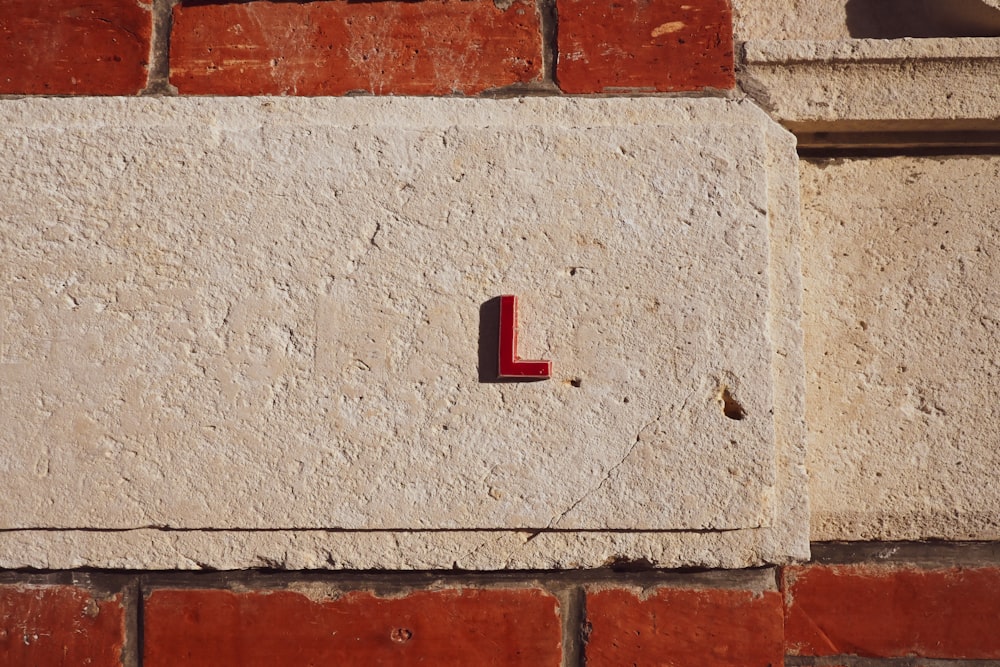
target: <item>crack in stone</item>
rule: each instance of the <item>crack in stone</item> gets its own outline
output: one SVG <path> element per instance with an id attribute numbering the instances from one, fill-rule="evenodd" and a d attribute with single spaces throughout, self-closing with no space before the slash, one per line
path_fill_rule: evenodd
<path id="1" fill-rule="evenodd" d="M 475 569 L 468 566 L 470 560 L 488 545 L 491 543 L 500 544 L 503 540 L 505 536 L 490 536 L 494 539 L 487 539 L 467 553 L 458 560 L 453 561 L 453 569 Z M 508 561 L 510 557 L 508 556 Z"/>
<path id="2" fill-rule="evenodd" d="M 560 522 L 581 503 L 592 494 L 598 492 L 624 464 L 634 452 L 641 440 L 643 433 L 649 428 L 660 421 L 659 415 L 655 419 L 642 427 L 628 450 L 617 463 L 609 468 L 607 472 L 598 484 L 585 492 L 564 511 L 557 517 L 549 522 L 545 529 L 553 528 Z"/>

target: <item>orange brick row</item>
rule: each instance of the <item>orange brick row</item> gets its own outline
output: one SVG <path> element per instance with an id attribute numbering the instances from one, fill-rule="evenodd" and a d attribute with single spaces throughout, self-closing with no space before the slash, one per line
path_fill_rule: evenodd
<path id="1" fill-rule="evenodd" d="M 152 24 L 150 0 L 0 0 L 0 94 L 93 95 L 133 95 L 146 88 Z"/>
<path id="2" fill-rule="evenodd" d="M 181 94 L 202 95 L 475 95 L 498 89 L 555 84 L 565 93 L 683 92 L 734 87 L 732 16 L 729 0 L 556 0 L 555 34 L 549 44 L 539 0 L 384 0 L 325 0 L 301 2 L 183 0 L 173 7 L 168 53 L 169 81 Z M 0 94 L 135 95 L 147 88 L 153 51 L 153 6 L 151 0 L 3 0 L 0 12 Z M 554 55 L 553 71 L 544 69 L 546 51 Z"/>
<path id="3" fill-rule="evenodd" d="M 110 667 L 123 665 L 126 636 L 126 615 L 121 595 L 104 596 L 81 587 L 57 585 L 40 586 L 0 585 L 0 665 L 7 667 L 24 666 L 71 666 Z"/>
<path id="4" fill-rule="evenodd" d="M 238 592 L 219 590 L 159 590 L 148 596 L 145 603 L 144 667 L 274 667 L 278 665 L 393 665 L 559 667 L 561 660 L 561 628 L 556 598 L 537 590 L 464 590 L 418 591 L 401 597 L 383 598 L 367 592 L 353 592 L 337 597 L 288 591 Z"/>
<path id="5" fill-rule="evenodd" d="M 930 569 L 864 564 L 860 565 L 814 565 L 786 568 L 783 573 L 786 608 L 785 640 L 788 654 L 800 656 L 852 655 L 885 658 L 913 656 L 946 659 L 1000 659 L 1000 567 Z"/>
<path id="6" fill-rule="evenodd" d="M 591 667 L 620 667 L 630 665 L 688 665 L 702 667 L 775 667 L 782 664 L 784 654 L 782 636 L 782 602 L 778 592 L 755 592 L 736 590 L 700 590 L 661 588 L 652 593 L 643 594 L 617 589 L 593 592 L 585 598 L 589 636 L 586 646 L 586 666 Z"/>
<path id="7" fill-rule="evenodd" d="M 583 585 L 584 597 L 580 608 L 566 609 L 558 596 L 533 584 L 506 588 L 456 587 L 381 596 L 369 591 L 342 591 L 315 583 L 276 589 L 203 589 L 160 587 L 147 591 L 131 614 L 122 593 L 101 592 L 84 585 L 0 584 L 0 665 L 87 665 L 107 667 L 141 663 L 146 667 L 316 665 L 557 666 L 574 654 L 589 667 L 618 667 L 624 665 L 697 665 L 701 667 L 779 667 L 791 655 L 795 664 L 838 664 L 919 658 L 964 661 L 1000 661 L 1000 567 L 922 569 L 897 565 L 814 565 L 787 567 L 781 574 L 781 590 L 746 590 L 678 584 L 640 589 L 606 582 Z"/>

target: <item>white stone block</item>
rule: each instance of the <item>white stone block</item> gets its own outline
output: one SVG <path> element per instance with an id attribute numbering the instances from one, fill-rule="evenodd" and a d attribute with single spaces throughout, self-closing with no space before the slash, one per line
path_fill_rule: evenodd
<path id="1" fill-rule="evenodd" d="M 724 100 L 188 99 L 25 99 L 0 102 L 2 271 L 0 382 L 5 420 L 3 446 L 0 566 L 42 565 L 27 555 L 67 537 L 50 529 L 99 531 L 69 560 L 91 566 L 179 567 L 173 539 L 138 539 L 136 535 L 186 533 L 185 562 L 242 568 L 256 563 L 249 554 L 220 556 L 219 544 L 246 529 L 330 537 L 309 542 L 307 562 L 333 568 L 362 530 L 393 539 L 419 531 L 421 559 L 372 554 L 350 566 L 452 567 L 454 551 L 476 534 L 555 536 L 563 544 L 558 563 L 590 563 L 599 558 L 643 558 L 662 565 L 779 562 L 808 552 L 803 459 L 795 160 L 791 138 L 751 104 Z M 529 383 L 488 381 L 495 350 L 489 300 L 505 293 L 521 297 L 520 355 L 553 361 L 553 379 Z M 474 567 L 532 567 L 555 558 L 537 550 L 515 559 L 495 548 Z M 574 556 L 575 539 L 552 530 L 590 531 L 589 544 Z M 620 539 L 619 531 L 646 535 L 640 541 Z"/>

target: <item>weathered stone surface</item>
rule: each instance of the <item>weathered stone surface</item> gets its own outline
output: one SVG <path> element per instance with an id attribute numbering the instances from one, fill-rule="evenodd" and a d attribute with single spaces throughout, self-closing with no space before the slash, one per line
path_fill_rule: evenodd
<path id="1" fill-rule="evenodd" d="M 759 40 L 820 40 L 845 39 L 850 37 L 846 21 L 846 0 L 831 0 L 804 2 L 797 0 L 732 0 L 734 34 L 736 41 Z"/>
<path id="2" fill-rule="evenodd" d="M 916 130 L 950 129 L 946 122 L 963 121 L 966 125 L 953 125 L 957 129 L 995 129 L 1000 116 L 1000 90 L 984 83 L 1000 79 L 1000 39 L 961 38 L 954 39 L 804 41 L 751 41 L 744 44 L 745 64 L 740 76 L 740 85 L 777 119 L 798 131 L 846 128 L 850 130 L 869 129 L 885 132 L 899 130 L 901 121 L 925 123 Z M 980 127 L 968 126 L 967 121 L 979 121 Z"/>
<path id="3" fill-rule="evenodd" d="M 145 527 L 387 530 L 463 529 L 728 530 L 719 553 L 701 533 L 655 536 L 636 558 L 674 542 L 684 546 L 662 560 L 738 565 L 803 555 L 804 522 L 786 508 L 804 508 L 800 403 L 790 398 L 801 381 L 796 246 L 769 236 L 769 226 L 796 234 L 793 151 L 788 136 L 751 105 L 719 100 L 220 100 L 23 100 L 4 103 L 4 299 L 1 389 L 12 418 L 2 438 L 6 452 L 4 528 L 136 529 Z M 502 292 L 522 296 L 521 355 L 553 359 L 555 379 L 530 385 L 480 382 L 479 367 L 496 352 L 480 340 L 484 304 Z M 577 560 L 633 555 L 606 535 Z M 146 567 L 175 567 L 175 557 L 155 548 L 141 557 Z M 487 568 L 555 556 L 506 557 L 488 548 Z M 439 548 L 463 542 L 450 533 L 431 533 Z M 87 563 L 104 562 L 96 542 Z M 342 551 L 351 534 L 334 534 Z"/>
<path id="4" fill-rule="evenodd" d="M 849 38 L 895 39 L 909 37 L 968 37 L 1000 35 L 1000 4 L 995 0 L 809 0 L 733 0 L 734 28 L 737 40 L 841 40 Z"/>
<path id="5" fill-rule="evenodd" d="M 1000 210 L 996 190 L 1000 177 L 998 157 L 902 158 L 803 163 L 805 301 L 808 439 L 813 540 L 914 540 L 934 538 L 994 540 L 1000 538 L 1000 487 L 993 482 L 1000 465 L 1000 410 L 994 394 L 1000 372 Z"/>
<path id="6" fill-rule="evenodd" d="M 267 568 L 295 570 L 332 569 L 356 570 L 445 569 L 480 570 L 511 569 L 581 569 L 633 562 L 663 568 L 701 567 L 740 568 L 809 557 L 808 543 L 793 542 L 809 526 L 789 534 L 776 530 L 740 530 L 698 533 L 674 532 L 604 532 L 458 531 L 446 533 L 427 531 L 186 531 L 147 529 L 123 531 L 41 531 L 23 530 L 0 532 L 0 567 L 62 569 L 95 566 L 122 569 L 175 569 L 179 570 Z"/>
<path id="7" fill-rule="evenodd" d="M 769 326 L 774 346 L 772 365 L 774 384 L 776 455 L 778 470 L 774 529 L 762 533 L 762 557 L 767 562 L 780 562 L 785 558 L 808 558 L 810 511 L 807 494 L 802 492 L 807 483 L 806 461 L 805 374 L 801 321 L 802 271 L 800 250 L 802 239 L 800 216 L 799 182 L 785 177 L 788 173 L 799 173 L 794 137 L 772 124 L 768 129 L 768 188 L 771 268 L 769 281 L 771 292 Z M 799 545 L 789 551 L 789 544 Z"/>

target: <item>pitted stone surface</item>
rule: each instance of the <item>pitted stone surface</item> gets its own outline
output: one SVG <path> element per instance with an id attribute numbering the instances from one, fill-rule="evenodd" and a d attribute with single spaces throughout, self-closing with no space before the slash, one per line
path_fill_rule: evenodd
<path id="1" fill-rule="evenodd" d="M 1000 38 L 938 38 L 897 40 L 857 39 L 822 41 L 755 40 L 745 43 L 740 84 L 774 117 L 797 131 L 819 129 L 862 130 L 886 133 L 903 130 L 963 129 L 994 130 L 1000 115 L 1000 101 L 996 87 L 981 82 L 995 80 L 1000 72 Z"/>
<path id="2" fill-rule="evenodd" d="M 995 189 L 1000 177 L 1000 159 L 994 156 L 975 157 L 863 159 L 803 164 L 804 268 L 810 487 L 813 540 L 997 540 L 1000 536 L 1000 488 L 993 482 L 1000 463 L 1000 411 L 995 396 L 1000 370 L 1000 292 L 997 281 L 1000 253 L 1000 210 Z"/>
<path id="3" fill-rule="evenodd" d="M 683 559 L 739 565 L 803 555 L 804 523 L 779 516 L 789 507 L 804 508 L 798 402 L 786 400 L 801 378 L 797 299 L 797 248 L 771 240 L 768 225 L 797 230 L 796 211 L 771 193 L 797 178 L 788 136 L 750 104 L 719 100 L 323 100 L 136 99 L 130 100 L 17 100 L 2 104 L 3 333 L 0 383 L 6 412 L 3 528 L 361 530 L 581 530 L 681 531 L 671 541 L 705 542 L 694 530 L 731 530 L 729 553 Z M 491 355 L 485 303 L 503 292 L 521 296 L 520 355 L 553 360 L 554 379 L 536 384 L 479 382 Z M 177 567 L 154 547 L 142 566 Z M 605 539 L 602 554 L 629 557 Z M 479 567 L 512 566 L 495 554 Z M 96 546 L 87 564 L 105 562 Z M 440 546 L 458 539 L 437 532 Z"/>
<path id="4" fill-rule="evenodd" d="M 1000 35 L 1000 0 L 881 0 L 875 3 L 851 0 L 733 0 L 734 34 L 737 40 L 841 40 L 851 38 L 895 39 L 911 37 L 984 37 Z"/>
<path id="5" fill-rule="evenodd" d="M 174 569 L 181 570 L 266 568 L 270 569 L 417 570 L 446 569 L 479 570 L 516 569 L 568 569 L 597 568 L 633 562 L 648 566 L 671 568 L 699 567 L 714 568 L 742 568 L 808 557 L 808 545 L 795 546 L 795 553 L 788 554 L 788 540 L 775 552 L 768 530 L 709 531 L 701 533 L 674 532 L 578 531 L 555 532 L 505 531 L 455 531 L 446 533 L 427 531 L 188 531 L 141 529 L 125 531 L 0 531 L 0 567 L 65 569 L 95 566 L 118 569 Z"/>

